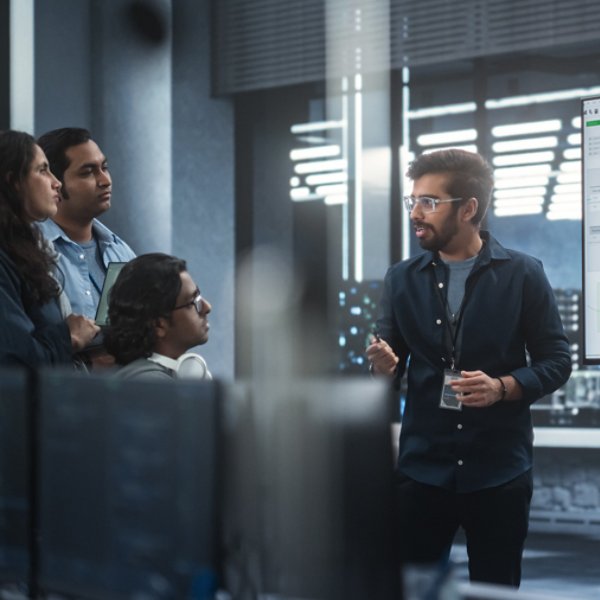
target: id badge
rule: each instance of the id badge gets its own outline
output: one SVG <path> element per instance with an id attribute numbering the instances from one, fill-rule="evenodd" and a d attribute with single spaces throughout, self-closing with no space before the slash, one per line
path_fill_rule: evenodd
<path id="1" fill-rule="evenodd" d="M 460 372 L 447 369 L 444 372 L 444 381 L 441 394 L 439 407 L 443 409 L 462 411 L 462 403 L 457 398 L 457 394 L 450 385 L 450 382 L 455 380 L 462 379 Z"/>

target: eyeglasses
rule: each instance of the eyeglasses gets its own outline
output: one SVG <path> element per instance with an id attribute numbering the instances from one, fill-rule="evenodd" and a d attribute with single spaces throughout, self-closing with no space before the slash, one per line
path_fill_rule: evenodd
<path id="1" fill-rule="evenodd" d="M 203 309 L 204 299 L 200 293 L 199 289 L 196 289 L 194 298 L 190 301 L 181 305 L 175 307 L 171 310 L 176 310 L 186 308 L 193 305 L 200 316 Z"/>
<path id="2" fill-rule="evenodd" d="M 415 197 L 409 195 L 403 197 L 404 204 L 408 212 L 411 212 L 418 204 L 423 213 L 430 213 L 435 212 L 438 204 L 455 202 L 463 200 L 463 198 L 439 199 L 426 196 Z"/>

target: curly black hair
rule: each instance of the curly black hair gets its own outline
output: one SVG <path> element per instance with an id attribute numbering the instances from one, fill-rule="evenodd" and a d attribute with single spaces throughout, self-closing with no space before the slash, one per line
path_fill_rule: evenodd
<path id="1" fill-rule="evenodd" d="M 0 132 L 0 247 L 11 259 L 24 283 L 26 299 L 34 304 L 43 304 L 59 295 L 59 286 L 51 274 L 55 265 L 54 260 L 42 242 L 42 237 L 38 229 L 32 223 L 26 212 L 19 187 L 29 173 L 34 159 L 35 140 L 31 135 L 18 131 L 8 130 Z"/>
<path id="2" fill-rule="evenodd" d="M 182 287 L 180 273 L 188 269 L 185 260 L 161 253 L 149 253 L 135 258 L 125 265 L 119 274 L 109 296 L 108 325 L 104 333 L 105 345 L 109 353 L 113 355 L 118 364 L 125 365 L 139 358 L 151 356 L 156 344 L 155 326 L 159 318 L 169 318 Z"/>

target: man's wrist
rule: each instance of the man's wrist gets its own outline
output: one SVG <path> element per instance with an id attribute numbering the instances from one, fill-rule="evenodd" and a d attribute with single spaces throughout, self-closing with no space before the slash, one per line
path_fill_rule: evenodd
<path id="1" fill-rule="evenodd" d="M 498 401 L 502 401 L 506 399 L 507 393 L 507 389 L 506 385 L 501 377 L 496 377 L 496 378 L 499 382 L 501 386 L 500 391 L 499 389 L 500 396 Z"/>

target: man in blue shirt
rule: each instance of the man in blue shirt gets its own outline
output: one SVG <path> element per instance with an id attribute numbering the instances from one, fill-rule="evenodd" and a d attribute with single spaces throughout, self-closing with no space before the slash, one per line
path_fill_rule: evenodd
<path id="1" fill-rule="evenodd" d="M 111 207 L 112 183 L 106 158 L 87 130 L 79 128 L 62 128 L 46 133 L 37 140 L 47 156 L 51 171 L 62 183 L 61 198 L 56 215 L 39 225 L 44 237 L 52 243 L 58 255 L 58 278 L 70 302 L 72 311 L 94 319 L 103 284 L 108 262 L 125 262 L 136 256 L 127 244 L 96 219 Z"/>
<path id="2" fill-rule="evenodd" d="M 407 369 L 407 396 L 401 431 L 397 472 L 399 537 L 403 562 L 437 562 L 445 557 L 459 526 L 465 530 L 471 580 L 516 586 L 520 584 L 522 551 L 527 532 L 532 485 L 532 429 L 530 404 L 564 384 L 571 373 L 570 351 L 551 288 L 539 260 L 506 248 L 479 227 L 489 205 L 493 185 L 492 170 L 481 156 L 460 150 L 443 150 L 420 156 L 411 165 L 407 174 L 413 182 L 412 194 L 404 199 L 416 235 L 425 253 L 392 266 L 386 273 L 377 336 L 366 350 L 374 374 L 393 377 L 397 385 Z"/>

